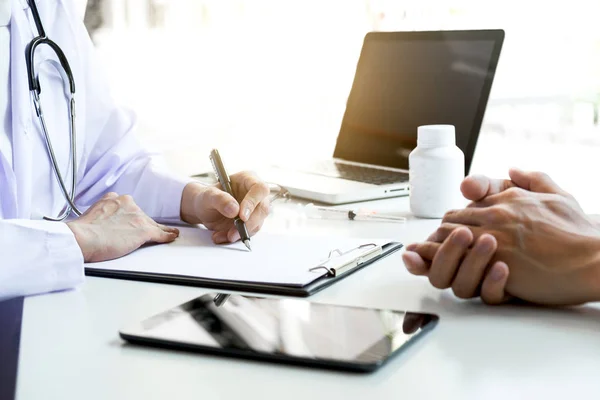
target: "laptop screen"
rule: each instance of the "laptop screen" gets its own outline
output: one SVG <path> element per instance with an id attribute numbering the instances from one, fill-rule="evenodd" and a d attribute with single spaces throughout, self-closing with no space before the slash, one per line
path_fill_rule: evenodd
<path id="1" fill-rule="evenodd" d="M 504 36 L 503 31 L 446 31 L 442 32 L 373 32 L 366 35 L 336 146 L 334 157 L 352 161 L 396 168 L 408 169 L 408 154 L 416 147 L 417 126 L 429 124 L 449 124 L 455 126 L 457 144 L 465 155 L 466 174 L 469 170 L 483 118 Z"/>

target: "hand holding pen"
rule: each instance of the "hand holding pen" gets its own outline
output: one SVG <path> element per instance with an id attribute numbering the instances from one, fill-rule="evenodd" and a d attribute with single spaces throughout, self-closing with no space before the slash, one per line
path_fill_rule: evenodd
<path id="1" fill-rule="evenodd" d="M 190 224 L 201 224 L 213 232 L 212 237 L 213 242 L 217 244 L 233 243 L 241 239 L 240 235 L 233 223 L 234 218 L 239 217 L 245 224 L 248 232 L 251 236 L 258 232 L 269 214 L 269 186 L 258 178 L 255 174 L 248 172 L 239 172 L 230 176 L 230 185 L 235 196 L 231 195 L 221 188 L 220 184 L 210 185 L 193 182 L 186 185 L 182 195 L 180 215 L 181 219 Z"/>
<path id="2" fill-rule="evenodd" d="M 214 149 L 209 155 L 219 181 L 219 187 L 208 187 L 199 201 L 206 203 L 215 203 L 215 212 L 209 215 L 205 215 L 201 222 L 209 229 L 214 230 L 213 241 L 219 244 L 242 240 L 250 250 L 250 236 L 258 232 L 269 213 L 269 206 L 268 197 L 270 188 L 253 174 L 244 172 L 229 176 L 218 151 Z"/>

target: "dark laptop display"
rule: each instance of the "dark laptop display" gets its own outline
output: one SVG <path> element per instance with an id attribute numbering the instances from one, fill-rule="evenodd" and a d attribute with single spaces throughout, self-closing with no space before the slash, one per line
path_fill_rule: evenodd
<path id="1" fill-rule="evenodd" d="M 450 124 L 456 126 L 457 144 L 465 154 L 466 174 L 470 168 L 505 33 L 500 30 L 485 31 L 397 32 L 375 32 L 367 34 L 358 63 L 336 147 L 334 157 L 351 161 L 404 169 L 408 169 L 408 155 L 416 145 L 417 126 L 428 124 Z"/>

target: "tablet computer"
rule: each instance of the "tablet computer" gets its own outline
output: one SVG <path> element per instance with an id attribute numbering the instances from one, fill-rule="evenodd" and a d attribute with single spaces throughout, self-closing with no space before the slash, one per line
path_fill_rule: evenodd
<path id="1" fill-rule="evenodd" d="M 269 298 L 215 293 L 202 296 L 128 327 L 119 332 L 123 339 L 131 343 L 192 351 L 225 356 L 361 372 L 374 371 L 436 325 L 439 318 L 433 314 L 322 304 L 305 300 L 284 298 Z"/>

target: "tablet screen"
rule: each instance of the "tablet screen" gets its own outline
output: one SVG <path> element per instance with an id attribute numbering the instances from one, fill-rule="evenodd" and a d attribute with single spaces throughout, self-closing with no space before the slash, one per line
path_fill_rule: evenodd
<path id="1" fill-rule="evenodd" d="M 209 294 L 198 298 L 142 322 L 138 328 L 122 333 L 167 342 L 184 344 L 188 346 L 264 354 L 281 355 L 296 358 L 370 364 L 379 364 L 414 337 L 437 322 L 438 317 L 431 314 L 340 306 L 315 303 L 306 300 L 251 297 L 236 295 L 226 296 L 223 302 L 215 301 L 215 294 Z"/>

